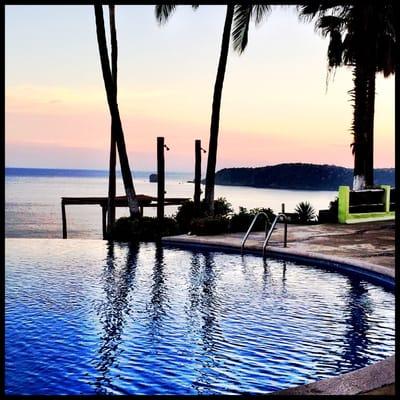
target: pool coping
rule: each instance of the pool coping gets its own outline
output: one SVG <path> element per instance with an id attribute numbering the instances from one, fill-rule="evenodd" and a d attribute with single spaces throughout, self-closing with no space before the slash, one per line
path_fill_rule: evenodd
<path id="1" fill-rule="evenodd" d="M 271 395 L 349 395 L 366 394 L 377 389 L 388 387 L 389 394 L 394 394 L 395 374 L 395 353 L 385 359 L 354 371 L 337 376 L 297 386 L 271 393 Z M 266 251 L 265 255 L 290 261 L 300 262 L 305 261 L 315 266 L 322 266 L 335 270 L 342 270 L 360 275 L 366 276 L 382 285 L 394 288 L 395 284 L 395 269 L 363 261 L 313 252 L 302 251 L 294 249 L 269 246 Z M 163 244 L 177 246 L 203 248 L 205 249 L 240 252 L 241 246 L 235 243 L 228 244 L 222 239 L 197 236 L 180 235 L 161 238 Z M 245 254 L 254 254 L 263 255 L 260 245 L 250 243 L 246 246 Z"/>

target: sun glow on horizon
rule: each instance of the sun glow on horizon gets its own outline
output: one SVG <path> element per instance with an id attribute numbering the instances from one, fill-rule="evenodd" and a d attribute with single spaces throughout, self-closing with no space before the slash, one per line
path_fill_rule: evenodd
<path id="1" fill-rule="evenodd" d="M 353 159 L 350 148 L 352 109 L 348 92 L 352 86 L 351 71 L 347 68 L 338 69 L 326 92 L 326 41 L 314 32 L 312 24 L 300 23 L 293 10 L 276 7 L 263 25 L 250 31 L 248 48 L 240 57 L 230 49 L 222 97 L 218 159 L 217 168 L 240 166 L 258 166 L 289 162 L 307 162 L 352 167 Z M 97 52 L 93 11 L 91 6 L 63 6 L 63 19 L 59 6 L 6 6 L 6 85 L 5 108 L 6 164 L 10 166 L 36 166 L 86 168 L 107 168 L 110 133 L 110 120 Z M 224 6 L 202 6 L 194 13 L 181 5 L 166 26 L 159 27 L 155 21 L 153 6 L 117 6 L 116 11 L 120 53 L 118 98 L 128 152 L 135 169 L 154 169 L 157 137 L 163 135 L 171 150 L 168 161 L 170 170 L 192 171 L 195 139 L 200 139 L 206 149 L 208 142 L 212 95 L 224 16 Z M 394 79 L 377 76 L 375 116 L 375 167 L 394 167 Z M 74 17 L 74 30 L 72 37 L 65 37 L 65 31 Z M 35 16 L 44 12 L 47 18 L 38 25 Z M 38 53 L 28 52 L 28 46 L 34 42 Z M 135 36 L 135 30 L 141 28 L 141 39 Z M 32 26 L 29 38 L 22 34 Z M 57 42 L 65 51 L 53 48 Z M 45 36 L 53 28 L 52 38 Z M 203 32 L 207 20 L 207 32 Z"/>

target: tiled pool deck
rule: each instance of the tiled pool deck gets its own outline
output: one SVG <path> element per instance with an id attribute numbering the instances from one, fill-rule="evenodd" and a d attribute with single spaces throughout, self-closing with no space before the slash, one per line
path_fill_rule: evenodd
<path id="1" fill-rule="evenodd" d="M 384 221 L 344 225 L 340 224 L 288 225 L 287 247 L 283 248 L 283 226 L 277 226 L 271 237 L 267 251 L 267 255 L 306 258 L 315 258 L 323 261 L 347 264 L 378 273 L 391 278 L 395 278 L 395 221 Z M 281 391 L 275 394 L 293 395 L 310 395 L 314 394 L 323 395 L 345 395 L 366 394 L 395 395 L 395 357 L 393 356 L 381 362 L 341 376 Z M 217 247 L 240 249 L 244 233 L 237 233 L 212 236 L 199 236 L 183 235 L 162 238 L 165 243 L 180 245 L 189 245 Z M 264 238 L 264 232 L 255 232 L 250 235 L 244 248 L 251 251 L 261 251 Z"/>

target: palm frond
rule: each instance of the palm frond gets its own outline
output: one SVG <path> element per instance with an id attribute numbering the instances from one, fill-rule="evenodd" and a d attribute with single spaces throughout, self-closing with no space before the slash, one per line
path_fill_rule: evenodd
<path id="1" fill-rule="evenodd" d="M 262 22 L 263 18 L 265 18 L 267 15 L 271 10 L 271 9 L 270 5 L 263 4 L 259 4 L 257 5 L 253 5 L 251 11 L 251 17 L 255 19 L 255 23 L 258 24 Z"/>
<path id="2" fill-rule="evenodd" d="M 241 54 L 247 46 L 248 40 L 248 34 L 250 18 L 252 10 L 252 5 L 245 5 L 235 5 L 234 11 L 234 15 L 232 33 L 232 42 L 234 50 Z"/>
<path id="3" fill-rule="evenodd" d="M 340 66 L 342 64 L 343 46 L 341 35 L 339 31 L 335 30 L 333 30 L 330 34 L 330 40 L 327 54 L 329 67 L 331 68 Z"/>
<path id="4" fill-rule="evenodd" d="M 307 22 L 311 22 L 311 20 L 315 18 L 320 12 L 320 2 L 316 1 L 310 1 L 305 4 L 301 4 L 296 6 L 298 11 L 300 20 L 303 20 Z"/>
<path id="5" fill-rule="evenodd" d="M 176 5 L 172 4 L 160 4 L 155 6 L 155 15 L 157 20 L 159 24 L 163 24 L 166 23 L 171 14 L 175 11 L 176 7 Z"/>
<path id="6" fill-rule="evenodd" d="M 316 28 L 322 32 L 323 36 L 326 36 L 333 31 L 338 31 L 342 30 L 344 24 L 344 20 L 342 18 L 335 16 L 331 15 L 327 15 L 319 18 L 319 19 L 316 23 Z"/>

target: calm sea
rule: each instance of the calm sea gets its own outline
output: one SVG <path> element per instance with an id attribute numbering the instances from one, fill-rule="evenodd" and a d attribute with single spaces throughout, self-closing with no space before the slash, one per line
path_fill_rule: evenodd
<path id="1" fill-rule="evenodd" d="M 75 197 L 106 196 L 108 189 L 108 171 L 91 170 L 33 169 L 23 168 L 6 168 L 5 175 L 5 237 L 62 238 L 61 209 L 61 197 Z M 316 210 L 327 208 L 330 201 L 334 199 L 338 192 L 332 191 L 309 191 L 269 189 L 262 189 L 247 187 L 219 186 L 215 188 L 216 197 L 225 197 L 232 205 L 236 212 L 241 205 L 247 208 L 262 207 L 269 207 L 276 211 L 280 211 L 283 202 L 287 211 L 291 213 L 300 201 L 309 201 Z M 91 239 L 102 238 L 101 219 L 101 207 L 93 205 L 71 205 L 66 208 L 68 227 L 68 238 L 86 238 Z M 166 173 L 166 197 L 193 197 L 194 184 L 187 182 L 193 179 L 193 173 Z M 157 184 L 148 182 L 151 171 L 140 171 L 134 173 L 134 184 L 137 193 L 156 196 L 157 190 Z M 117 195 L 124 195 L 122 180 L 119 176 L 117 180 Z M 167 216 L 173 215 L 177 210 L 177 206 L 170 206 L 165 208 Z M 117 208 L 116 217 L 128 215 L 128 210 L 123 208 Z M 156 216 L 156 208 L 145 208 L 144 215 Z"/>

